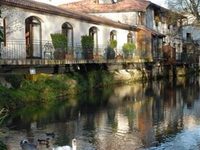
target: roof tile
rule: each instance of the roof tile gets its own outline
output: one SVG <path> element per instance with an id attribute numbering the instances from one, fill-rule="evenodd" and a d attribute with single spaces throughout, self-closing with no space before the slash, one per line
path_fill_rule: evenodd
<path id="1" fill-rule="evenodd" d="M 99 4 L 94 2 L 94 0 L 85 0 L 83 1 L 75 2 L 73 3 L 63 4 L 58 7 L 60 7 L 66 9 L 76 10 L 76 11 L 88 13 L 99 13 L 110 12 L 133 11 L 146 11 L 146 8 L 152 3 L 146 0 L 123 0 L 117 3 L 113 4 Z"/>

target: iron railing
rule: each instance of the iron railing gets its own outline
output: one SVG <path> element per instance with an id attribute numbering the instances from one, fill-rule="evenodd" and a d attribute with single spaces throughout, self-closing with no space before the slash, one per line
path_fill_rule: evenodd
<path id="1" fill-rule="evenodd" d="M 176 53 L 176 58 L 177 62 L 179 62 L 189 64 L 194 64 L 199 63 L 199 54 L 195 53 L 189 53 L 183 52 L 181 53 Z"/>
<path id="2" fill-rule="evenodd" d="M 37 41 L 27 45 L 26 41 L 20 40 L 22 41 L 8 41 L 6 44 L 2 43 L 0 45 L 0 59 L 30 59 L 28 58 L 35 59 L 43 59 L 62 60 L 66 59 L 71 60 L 105 60 L 119 60 L 117 59 L 126 60 L 130 60 L 136 62 L 143 60 L 144 61 L 159 61 L 163 59 L 164 60 L 162 53 L 157 53 L 151 54 L 150 52 L 146 51 L 135 50 L 135 54 L 125 55 L 122 50 L 123 49 L 109 49 L 107 46 L 103 45 L 98 45 L 98 47 L 92 49 L 92 51 L 84 50 L 82 48 L 80 44 L 70 44 L 66 45 L 66 43 L 61 43 L 56 47 L 49 41 Z M 192 53 L 176 53 L 176 61 L 180 62 L 189 63 L 196 63 L 198 60 L 199 55 Z"/>

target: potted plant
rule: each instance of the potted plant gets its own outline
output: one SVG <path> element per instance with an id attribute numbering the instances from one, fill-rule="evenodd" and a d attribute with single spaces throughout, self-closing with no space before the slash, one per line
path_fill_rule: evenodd
<path id="1" fill-rule="evenodd" d="M 65 59 L 65 55 L 67 54 L 67 39 L 66 35 L 58 33 L 54 33 L 56 34 L 51 34 L 52 43 L 54 47 L 55 51 L 54 52 L 54 58 L 59 59 Z"/>
<path id="2" fill-rule="evenodd" d="M 93 59 L 93 53 L 94 45 L 94 41 L 92 36 L 85 35 L 81 37 L 81 43 L 83 52 L 85 59 Z"/>
<path id="3" fill-rule="evenodd" d="M 117 40 L 110 40 L 110 47 L 114 49 L 117 47 Z"/>
<path id="4" fill-rule="evenodd" d="M 123 49 L 122 47 L 125 57 L 126 58 L 132 58 L 132 56 L 136 47 L 134 43 L 126 43 L 123 45 Z"/>
<path id="5" fill-rule="evenodd" d="M 117 41 L 115 40 L 110 40 L 110 42 L 107 48 L 107 59 L 114 59 L 115 57 L 115 49 L 117 46 Z"/>

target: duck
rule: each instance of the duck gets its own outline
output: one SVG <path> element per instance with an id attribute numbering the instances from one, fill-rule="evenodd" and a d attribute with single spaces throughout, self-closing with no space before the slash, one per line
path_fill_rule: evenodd
<path id="1" fill-rule="evenodd" d="M 49 142 L 50 138 L 45 138 L 47 139 L 39 139 L 37 140 L 39 144 L 44 145 L 49 145 Z"/>
<path id="2" fill-rule="evenodd" d="M 29 142 L 29 141 L 25 139 L 26 140 L 22 140 L 20 143 L 20 147 L 21 145 L 22 150 L 37 150 L 37 145 Z"/>
<path id="3" fill-rule="evenodd" d="M 49 132 L 45 133 L 46 135 L 47 136 L 53 138 L 55 138 L 55 133 L 53 132 Z"/>
<path id="4" fill-rule="evenodd" d="M 76 150 L 77 146 L 77 142 L 76 139 L 72 139 L 72 147 L 68 146 L 69 145 L 63 146 L 59 146 L 52 149 L 53 150 Z"/>

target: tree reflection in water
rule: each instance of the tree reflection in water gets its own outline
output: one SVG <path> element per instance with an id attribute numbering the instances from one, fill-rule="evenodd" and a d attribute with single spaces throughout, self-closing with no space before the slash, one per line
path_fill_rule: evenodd
<path id="1" fill-rule="evenodd" d="M 78 141 L 78 149 L 84 150 L 114 150 L 121 149 L 125 150 L 136 149 L 166 149 L 170 147 L 170 149 L 177 149 L 181 148 L 186 149 L 195 148 L 200 142 L 199 138 L 200 134 L 200 114 L 199 84 L 197 79 L 194 80 L 181 78 L 182 79 L 177 79 L 176 83 L 169 81 L 165 81 L 145 83 L 136 83 L 132 85 L 129 85 L 99 89 L 85 92 L 77 96 L 77 100 L 59 101 L 43 106 L 35 106 L 24 108 L 20 110 L 11 116 L 7 125 L 10 129 L 9 134 L 6 139 L 2 137 L 11 149 L 19 145 L 19 141 L 25 137 L 32 137 L 33 141 L 38 138 L 43 137 L 46 132 L 54 132 L 56 136 L 51 141 L 51 145 L 70 145 L 71 139 L 75 137 Z M 182 143 L 187 140 L 187 146 L 176 143 Z"/>

